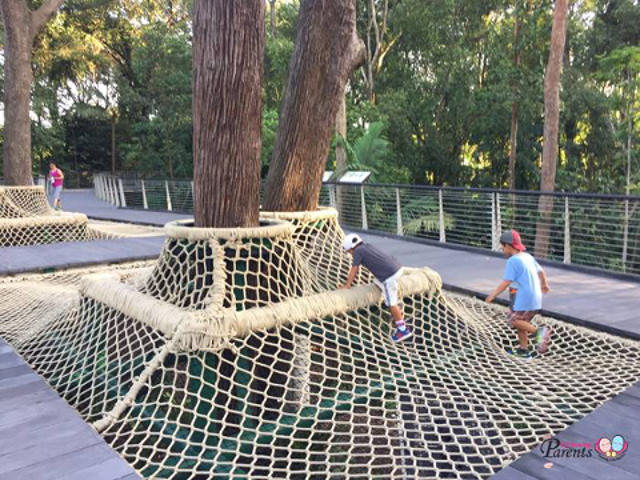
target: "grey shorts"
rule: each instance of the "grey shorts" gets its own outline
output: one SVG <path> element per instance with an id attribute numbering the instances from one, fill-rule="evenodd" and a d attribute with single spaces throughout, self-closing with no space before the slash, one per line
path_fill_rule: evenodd
<path id="1" fill-rule="evenodd" d="M 63 187 L 61 186 L 56 186 L 58 187 L 53 187 L 53 191 L 52 196 L 54 200 L 56 200 L 60 199 L 60 197 Z"/>

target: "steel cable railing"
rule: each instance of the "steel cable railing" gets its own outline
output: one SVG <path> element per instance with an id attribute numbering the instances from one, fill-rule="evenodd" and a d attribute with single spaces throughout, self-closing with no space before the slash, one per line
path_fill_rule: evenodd
<path id="1" fill-rule="evenodd" d="M 513 228 L 518 229 L 532 252 L 537 230 L 544 224 L 546 233 L 543 238 L 548 245 L 546 259 L 565 263 L 594 267 L 610 271 L 640 274 L 640 197 L 611 195 L 560 193 L 544 194 L 537 192 L 426 186 L 369 184 L 365 185 L 325 183 L 321 191 L 320 204 L 334 206 L 339 211 L 341 224 L 347 228 L 371 230 L 432 241 L 495 250 L 500 250 L 499 237 L 503 230 Z M 97 198 L 120 207 L 193 213 L 193 182 L 186 180 L 146 180 L 130 176 L 115 176 L 107 174 L 96 174 L 93 179 Z M 539 202 L 542 197 L 554 199 L 548 221 L 544 220 L 539 211 Z"/>

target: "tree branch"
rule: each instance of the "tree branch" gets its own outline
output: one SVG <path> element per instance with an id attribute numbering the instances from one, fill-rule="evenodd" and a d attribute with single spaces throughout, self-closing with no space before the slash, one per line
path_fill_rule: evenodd
<path id="1" fill-rule="evenodd" d="M 65 0 L 47 0 L 41 7 L 31 13 L 31 33 L 34 38 L 41 29 L 57 11 L 64 1 Z"/>

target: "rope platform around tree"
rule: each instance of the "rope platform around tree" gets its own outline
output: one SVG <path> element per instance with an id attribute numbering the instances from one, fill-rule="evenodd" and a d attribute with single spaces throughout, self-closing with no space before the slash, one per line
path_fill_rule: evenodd
<path id="1" fill-rule="evenodd" d="M 122 238 L 136 236 L 157 235 L 159 229 L 123 224 L 117 224 L 106 222 L 90 222 L 85 214 L 56 211 L 49 206 L 43 186 L 22 186 L 20 187 L 0 187 L 0 247 L 35 245 L 65 242 Z"/>
<path id="2" fill-rule="evenodd" d="M 555 333 L 550 352 L 527 362 L 504 354 L 516 338 L 504 319 L 504 308 L 443 292 L 439 275 L 430 269 L 408 269 L 399 281 L 399 295 L 415 335 L 410 342 L 395 344 L 388 339 L 392 322 L 369 272 L 364 270 L 352 290 L 336 290 L 345 279 L 351 262 L 341 248 L 342 233 L 334 210 L 323 209 L 317 212 L 261 214 L 261 226 L 249 229 L 197 229 L 182 221 L 167 224 L 164 249 L 156 262 L 0 279 L 0 332 L 38 373 L 106 439 L 140 474 L 148 478 L 197 479 L 455 478 L 483 480 L 548 437 L 567 427 L 640 378 L 640 343 L 549 319 L 536 319 L 552 326 Z"/>

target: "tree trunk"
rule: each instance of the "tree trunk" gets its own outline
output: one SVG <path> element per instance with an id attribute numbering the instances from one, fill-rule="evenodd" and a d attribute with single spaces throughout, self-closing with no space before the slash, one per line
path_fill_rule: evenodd
<path id="1" fill-rule="evenodd" d="M 270 2 L 270 29 L 271 37 L 275 39 L 276 31 L 276 0 L 269 0 Z"/>
<path id="2" fill-rule="evenodd" d="M 287 88 L 285 94 L 271 163 L 265 189 L 264 209 L 271 211 L 286 211 L 313 210 L 317 207 L 322 177 L 339 106 L 349 74 L 364 60 L 364 46 L 357 36 L 356 27 L 356 0 L 337 0 L 330 2 L 303 0 L 300 7 L 299 22 L 295 49 L 290 64 Z"/>
<path id="3" fill-rule="evenodd" d="M 246 0 L 235 2 L 196 0 L 194 7 L 193 37 L 193 135 L 195 200 L 194 211 L 196 227 L 245 227 L 258 225 L 261 153 L 263 57 L 264 45 L 264 0 Z"/>
<path id="4" fill-rule="evenodd" d="M 336 119 L 336 133 L 346 141 L 347 135 L 346 101 L 346 90 L 341 97 L 341 99 Z M 336 147 L 336 179 L 347 171 L 347 154 L 344 145 L 339 143 Z M 343 202 L 344 198 L 343 190 L 340 186 L 336 186 L 336 206 L 338 213 L 342 212 Z"/>
<path id="5" fill-rule="evenodd" d="M 26 5 L 23 1 L 2 0 L 1 4 L 5 29 L 5 52 L 4 75 L 5 82 L 4 99 L 5 118 L 4 133 L 4 146 L 3 153 L 4 157 L 3 172 L 6 185 L 31 185 L 33 181 L 32 176 L 30 108 L 30 89 L 32 81 L 31 59 L 32 51 L 32 38 L 30 30 L 30 12 Z"/>
<path id="6" fill-rule="evenodd" d="M 543 150 L 541 170 L 541 192 L 552 192 L 555 187 L 555 183 L 558 143 L 559 106 L 560 100 L 560 84 L 566 32 L 566 24 L 568 8 L 568 0 L 556 0 L 553 18 L 549 58 L 545 74 L 544 94 L 545 112 L 545 117 L 543 137 Z M 536 229 L 535 254 L 542 258 L 547 258 L 550 236 L 550 228 L 553 205 L 553 197 L 549 195 L 541 195 L 538 203 L 539 217 Z"/>
<path id="7" fill-rule="evenodd" d="M 4 25 L 4 114 L 5 118 L 3 156 L 3 173 L 5 181 L 8 185 L 33 185 L 31 147 L 30 92 L 33 76 L 31 68 L 32 47 L 36 35 L 61 5 L 63 0 L 47 0 L 37 11 L 31 11 L 24 0 L 2 0 L 0 4 Z"/>
<path id="8" fill-rule="evenodd" d="M 117 162 L 116 139 L 116 118 L 115 114 L 112 114 L 111 119 L 111 166 L 112 174 L 116 175 L 115 174 L 117 169 Z"/>
<path id="9" fill-rule="evenodd" d="M 512 107 L 510 138 L 509 164 L 508 168 L 509 172 L 509 190 L 516 190 L 516 164 L 517 142 L 518 120 L 518 111 L 519 107 L 518 98 L 518 81 L 514 80 L 512 86 L 512 96 L 513 94 Z M 519 34 L 522 22 L 521 17 L 518 11 L 518 2 L 516 0 L 515 13 L 516 16 L 514 28 L 514 57 L 513 61 L 514 69 L 517 73 L 521 63 L 521 50 L 519 44 Z"/>

